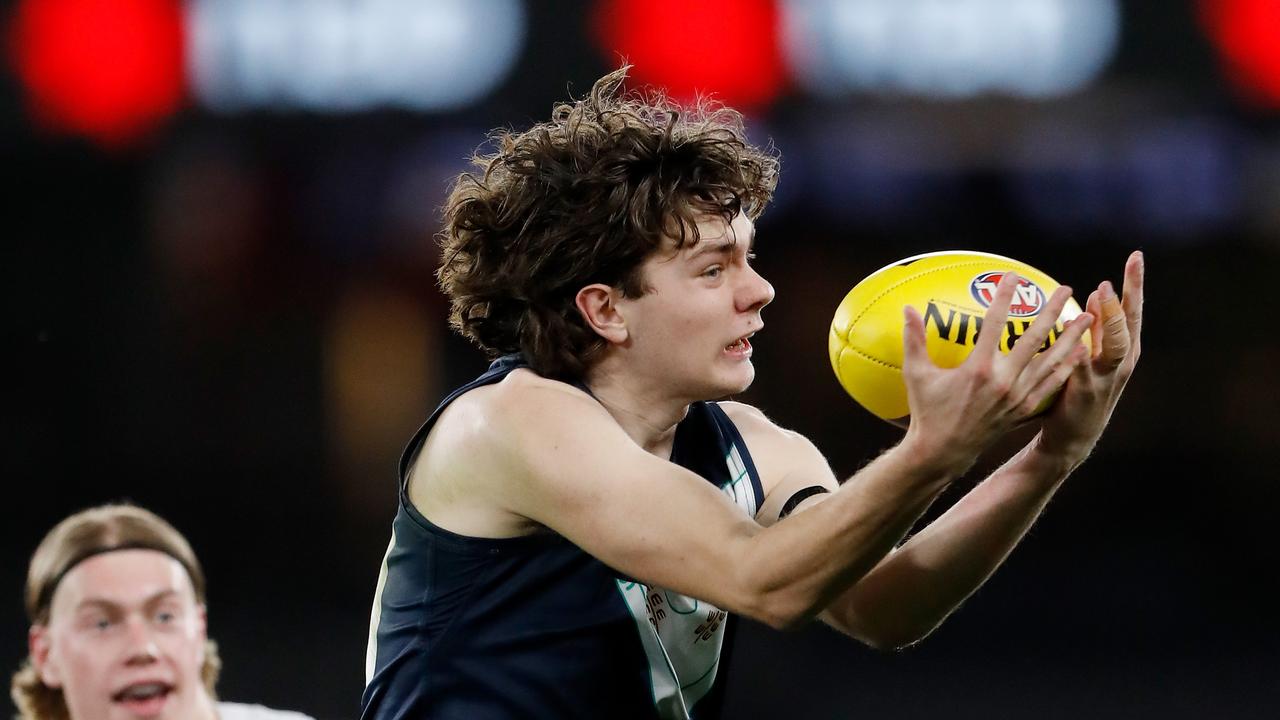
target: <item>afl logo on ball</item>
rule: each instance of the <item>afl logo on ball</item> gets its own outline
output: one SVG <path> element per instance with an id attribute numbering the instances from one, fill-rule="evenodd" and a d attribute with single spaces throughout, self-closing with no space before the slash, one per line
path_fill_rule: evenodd
<path id="1" fill-rule="evenodd" d="M 1020 277 L 1018 286 L 1012 299 L 1008 315 L 1013 318 L 1034 316 L 1040 311 L 1046 300 L 1045 294 L 1037 285 L 1024 277 Z M 990 271 L 977 276 L 970 282 L 970 294 L 984 309 L 989 306 L 995 294 L 997 286 L 1005 274 L 1004 271 Z"/>

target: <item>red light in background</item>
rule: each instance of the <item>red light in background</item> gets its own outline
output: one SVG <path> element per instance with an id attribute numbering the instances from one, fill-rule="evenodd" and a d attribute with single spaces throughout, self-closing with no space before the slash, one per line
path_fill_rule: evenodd
<path id="1" fill-rule="evenodd" d="M 1271 106 L 1280 106 L 1280 4 L 1274 0 L 1200 0 L 1201 21 L 1226 64 L 1228 73 L 1233 82 L 1251 98 Z"/>
<path id="2" fill-rule="evenodd" d="M 722 102 L 740 109 L 753 109 L 767 104 L 779 94 L 785 76 L 780 48 L 778 9 L 772 0 L 602 0 L 596 7 L 593 27 L 598 42 L 613 64 L 624 58 L 635 66 L 631 73 L 637 81 L 665 88 L 673 98 L 688 101 L 699 93 L 713 94 Z"/>
<path id="3" fill-rule="evenodd" d="M 176 0 L 23 0 L 16 9 L 10 40 L 16 73 L 28 90 L 34 120 L 49 128 L 86 135 L 107 144 L 122 144 L 139 136 L 176 111 L 184 96 L 182 9 Z"/>

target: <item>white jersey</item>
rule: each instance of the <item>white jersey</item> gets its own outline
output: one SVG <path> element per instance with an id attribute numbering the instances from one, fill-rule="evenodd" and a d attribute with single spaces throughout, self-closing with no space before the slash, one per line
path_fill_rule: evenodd
<path id="1" fill-rule="evenodd" d="M 309 716 L 298 712 L 270 709 L 261 705 L 224 702 L 220 702 L 216 705 L 219 720 L 315 720 Z"/>

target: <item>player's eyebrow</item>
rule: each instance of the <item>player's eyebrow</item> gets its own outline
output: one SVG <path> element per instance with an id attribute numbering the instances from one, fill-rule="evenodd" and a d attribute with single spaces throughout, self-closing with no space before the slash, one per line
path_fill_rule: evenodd
<path id="1" fill-rule="evenodd" d="M 712 242 L 699 242 L 698 245 L 689 256 L 689 260 L 695 260 L 706 254 L 723 254 L 730 253 L 737 244 L 736 239 L 726 239 Z M 747 251 L 749 252 L 753 251 L 756 236 L 756 232 L 753 227 L 748 238 Z"/>
<path id="2" fill-rule="evenodd" d="M 699 244 L 698 248 L 689 256 L 690 260 L 696 260 L 705 255 L 716 254 L 725 254 L 731 252 L 736 244 L 732 241 L 722 241 L 711 243 L 704 242 Z"/>
<path id="3" fill-rule="evenodd" d="M 111 599 L 100 597 L 92 597 L 82 600 L 76 607 L 77 611 L 88 608 L 99 608 L 108 609 L 124 607 L 124 605 Z M 143 600 L 141 604 L 144 607 L 148 607 L 153 606 L 170 597 L 179 595 L 177 591 L 173 589 L 164 589 L 152 594 Z"/>

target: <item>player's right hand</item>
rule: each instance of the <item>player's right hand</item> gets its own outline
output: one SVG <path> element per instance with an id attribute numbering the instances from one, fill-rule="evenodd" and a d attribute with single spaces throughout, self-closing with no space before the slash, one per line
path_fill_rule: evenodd
<path id="1" fill-rule="evenodd" d="M 1019 278 L 1013 272 L 1004 274 L 985 317 L 971 353 L 958 368 L 939 368 L 927 354 L 924 320 L 916 309 L 908 306 L 905 311 L 903 378 L 907 387 L 910 416 L 907 438 L 926 461 L 935 461 L 960 473 L 973 463 L 981 452 L 1004 433 L 1034 416 L 1041 403 L 1064 384 L 1075 368 L 1089 357 L 1088 349 L 1079 340 L 1095 319 L 1088 311 L 1072 320 L 1049 350 L 1038 354 L 1072 292 L 1067 286 L 1058 287 L 1044 309 L 1007 355 L 1000 351 L 999 343 Z"/>

